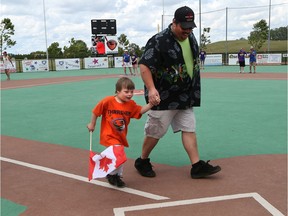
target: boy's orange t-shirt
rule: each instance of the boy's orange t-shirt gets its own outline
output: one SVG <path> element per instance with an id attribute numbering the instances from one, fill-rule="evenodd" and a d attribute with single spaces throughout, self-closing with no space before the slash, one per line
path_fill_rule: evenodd
<path id="1" fill-rule="evenodd" d="M 116 101 L 115 96 L 108 96 L 101 100 L 95 107 L 92 112 L 98 117 L 102 116 L 101 122 L 100 133 L 100 144 L 107 146 L 118 144 L 125 145 L 123 146 L 128 147 L 129 145 L 126 138 L 128 130 L 128 126 L 132 117 L 137 119 L 141 118 L 142 114 L 140 113 L 142 108 L 141 106 L 136 104 L 135 101 L 131 100 L 124 103 L 120 103 Z"/>

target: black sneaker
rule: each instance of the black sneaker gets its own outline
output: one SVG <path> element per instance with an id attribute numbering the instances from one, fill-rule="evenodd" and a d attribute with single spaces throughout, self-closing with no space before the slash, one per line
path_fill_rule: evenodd
<path id="1" fill-rule="evenodd" d="M 109 173 L 106 177 L 108 181 L 111 185 L 116 186 L 120 188 L 124 187 L 127 185 L 122 181 L 120 176 L 116 174 L 114 175 L 109 175 Z"/>
<path id="2" fill-rule="evenodd" d="M 216 173 L 220 171 L 221 169 L 221 167 L 219 166 L 213 166 L 209 164 L 210 159 L 206 162 L 200 160 L 198 165 L 194 166 L 192 166 L 191 171 L 191 177 L 194 179 L 203 178 Z"/>
<path id="3" fill-rule="evenodd" d="M 137 158 L 134 165 L 135 167 L 142 176 L 147 177 L 155 177 L 156 175 L 157 174 L 153 171 L 152 166 L 150 162 L 150 159 L 149 158 L 145 159 Z"/>

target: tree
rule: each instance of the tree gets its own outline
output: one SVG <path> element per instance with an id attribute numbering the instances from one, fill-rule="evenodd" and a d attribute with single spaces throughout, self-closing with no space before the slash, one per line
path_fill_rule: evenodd
<path id="1" fill-rule="evenodd" d="M 64 46 L 64 57 L 69 58 L 73 58 L 77 57 L 79 58 L 83 58 L 87 57 L 91 55 L 91 51 L 88 48 L 85 42 L 81 40 L 75 40 L 74 38 L 71 38 L 70 42 L 69 40 L 70 47 Z"/>
<path id="2" fill-rule="evenodd" d="M 268 36 L 268 26 L 266 21 L 262 19 L 263 20 L 261 20 L 253 25 L 253 30 L 254 31 L 250 32 L 250 36 L 248 36 L 248 43 L 253 46 L 256 50 L 259 50 L 267 40 Z"/>
<path id="3" fill-rule="evenodd" d="M 57 42 L 55 42 L 51 44 L 48 48 L 49 57 L 52 58 L 56 58 L 63 57 L 63 55 L 62 48 L 59 47 L 59 43 Z"/>
<path id="4" fill-rule="evenodd" d="M 211 43 L 210 36 L 208 34 L 210 31 L 210 27 L 206 28 L 203 29 L 203 34 L 201 34 L 200 45 L 200 49 L 205 49 L 207 44 L 210 44 Z"/>
<path id="5" fill-rule="evenodd" d="M 135 53 L 139 58 L 142 54 L 142 53 L 139 46 L 137 44 L 133 43 L 131 43 L 130 45 L 129 43 L 128 49 L 131 51 L 135 51 Z"/>
<path id="6" fill-rule="evenodd" d="M 42 59 L 46 57 L 46 52 L 42 51 L 34 51 L 36 52 L 31 52 L 30 55 L 31 58 L 34 59 Z"/>
<path id="7" fill-rule="evenodd" d="M 126 35 L 125 34 L 121 34 L 118 38 L 119 46 L 122 50 L 127 49 L 128 49 L 129 43 L 130 43 L 129 40 L 128 40 Z"/>
<path id="8" fill-rule="evenodd" d="M 248 40 L 246 38 L 242 37 L 238 39 L 236 40 Z"/>
<path id="9" fill-rule="evenodd" d="M 284 27 L 277 28 L 270 30 L 270 39 L 273 40 L 287 40 L 287 36 L 288 26 Z"/>
<path id="10" fill-rule="evenodd" d="M 0 49 L 1 53 L 8 48 L 9 48 L 15 45 L 16 43 L 16 41 L 13 41 L 11 38 L 12 35 L 14 35 L 14 26 L 9 18 L 5 18 L 1 21 L 0 26 Z"/>

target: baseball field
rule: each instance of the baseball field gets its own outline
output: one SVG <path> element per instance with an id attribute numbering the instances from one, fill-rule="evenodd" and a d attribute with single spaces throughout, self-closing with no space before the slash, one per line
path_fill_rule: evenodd
<path id="1" fill-rule="evenodd" d="M 130 147 L 125 150 L 129 161 L 125 162 L 123 179 L 128 187 L 120 189 L 110 186 L 104 178 L 88 182 L 89 135 L 86 125 L 90 121 L 91 111 L 96 103 L 105 96 L 114 94 L 116 80 L 124 74 L 121 68 L 88 70 L 21 73 L 12 73 L 10 81 L 6 81 L 5 74 L 1 74 L 1 215 L 10 216 L 19 215 L 40 216 L 84 216 L 88 215 L 111 216 L 154 215 L 243 216 L 287 215 L 287 66 L 257 66 L 257 74 L 239 74 L 237 66 L 211 66 L 202 71 L 202 97 L 201 107 L 195 109 L 197 124 L 197 136 L 200 155 L 202 160 L 210 160 L 213 165 L 219 164 L 223 169 L 220 173 L 205 179 L 192 179 L 189 175 L 191 165 L 182 145 L 180 134 L 174 134 L 170 129 L 151 154 L 151 161 L 157 176 L 153 178 L 146 178 L 139 175 L 134 167 L 134 161 L 141 153 L 144 126 L 146 118 L 145 113 L 140 120 L 131 120 L 128 136 Z M 136 86 L 135 94 L 133 98 L 138 104 L 144 104 L 143 83 L 140 76 L 130 76 Z M 99 144 L 99 126 L 93 134 L 93 150 L 100 153 L 104 148 Z"/>

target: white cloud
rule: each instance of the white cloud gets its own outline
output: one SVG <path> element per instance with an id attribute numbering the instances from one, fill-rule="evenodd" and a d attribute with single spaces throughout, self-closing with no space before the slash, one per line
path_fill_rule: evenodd
<path id="1" fill-rule="evenodd" d="M 161 0 L 142 0 L 132 1 L 128 0 L 98 1 L 87 0 L 83 1 L 75 0 L 45 0 L 47 39 L 48 46 L 54 42 L 58 42 L 61 47 L 67 46 L 71 38 L 85 41 L 90 47 L 91 31 L 91 19 L 116 19 L 117 27 L 117 37 L 121 34 L 126 34 L 130 42 L 138 44 L 140 46 L 144 46 L 149 38 L 162 28 L 162 16 L 164 10 L 164 28 L 166 28 L 173 18 L 174 12 L 180 6 L 186 5 L 192 8 L 195 13 L 195 21 L 198 28 L 194 29 L 194 33 L 197 39 L 199 38 L 199 1 L 201 1 L 201 30 L 205 27 L 210 27 L 211 31 L 209 35 L 212 42 L 225 40 L 226 34 L 226 8 L 228 8 L 228 40 L 237 39 L 242 37 L 247 38 L 252 29 L 254 24 L 262 19 L 269 20 L 269 0 L 260 0 L 252 2 L 247 0 L 236 0 L 232 1 L 222 0 L 209 0 L 187 1 Z M 4 18 L 10 18 L 15 27 L 15 35 L 11 38 L 18 43 L 7 52 L 18 54 L 24 54 L 40 50 L 45 51 L 46 49 L 43 7 L 43 1 L 35 0 L 1 0 L 1 20 Z M 273 0 L 271 10 L 271 29 L 287 26 L 287 8 L 288 4 L 287 0 Z"/>

